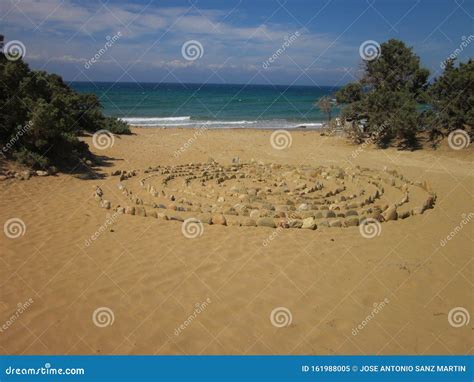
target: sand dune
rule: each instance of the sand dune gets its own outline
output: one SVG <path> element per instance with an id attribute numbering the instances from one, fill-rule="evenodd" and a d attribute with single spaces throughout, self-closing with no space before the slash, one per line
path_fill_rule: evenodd
<path id="1" fill-rule="evenodd" d="M 279 151 L 270 144 L 271 131 L 242 130 L 208 131 L 196 137 L 190 129 L 134 129 L 135 136 L 115 137 L 113 146 L 99 151 L 87 140 L 94 152 L 104 157 L 104 165 L 95 168 L 104 178 L 84 180 L 68 175 L 35 177 L 27 181 L 0 181 L 0 208 L 3 223 L 15 217 L 25 223 L 23 235 L 13 239 L 1 234 L 0 353 L 5 354 L 466 354 L 473 354 L 472 332 L 473 320 L 461 326 L 465 313 L 474 314 L 472 281 L 473 227 L 469 217 L 473 212 L 472 148 L 456 151 L 444 146 L 435 151 L 429 149 L 412 152 L 366 148 L 359 150 L 341 138 L 320 136 L 316 131 L 292 131 L 291 146 Z M 362 222 L 362 211 L 378 203 L 383 208 L 404 198 L 402 178 L 409 181 L 409 199 L 401 208 L 410 211 L 422 206 L 430 195 L 437 195 L 433 207 L 403 219 L 381 222 L 379 236 L 364 238 L 358 226 L 344 226 L 349 216 L 340 217 L 343 227 L 325 227 L 315 218 L 316 229 L 278 229 L 230 225 L 250 217 L 243 211 L 228 216 L 228 226 L 203 224 L 199 237 L 187 239 L 182 231 L 182 222 L 150 217 L 151 210 L 184 219 L 196 216 L 199 208 L 216 203 L 218 196 L 224 196 L 223 205 L 239 202 L 240 188 L 255 188 L 257 183 L 272 190 L 265 195 L 275 207 L 288 199 L 314 197 L 313 202 L 345 197 L 337 203 L 362 202 L 380 186 L 385 193 L 376 201 L 355 207 Z M 197 165 L 210 163 L 209 156 L 231 175 L 233 157 L 248 165 L 241 173 L 252 176 L 226 179 L 220 184 L 214 179 L 191 179 L 189 189 L 182 179 L 203 172 Z M 315 179 L 327 172 L 323 191 L 298 189 L 298 180 L 310 188 L 314 178 L 298 179 L 297 169 L 316 169 Z M 178 165 L 186 172 L 163 185 L 163 169 Z M 144 207 L 148 217 L 114 212 L 116 207 Z M 94 194 L 99 186 L 111 209 L 101 208 Z M 153 207 L 153 203 L 189 207 L 186 211 Z M 117 170 L 138 171 L 129 178 L 109 175 Z M 331 196 L 324 196 L 325 190 L 336 190 L 343 180 L 346 189 Z M 297 210 L 300 220 L 322 209 L 320 204 L 306 215 Z M 369 185 L 363 174 L 373 176 L 380 185 Z M 276 185 L 286 181 L 290 194 Z M 333 176 L 339 168 L 345 173 L 342 179 Z M 256 200 L 241 198 L 240 202 L 252 204 Z M 268 169 L 259 173 L 259 161 Z M 464 308 L 456 316 L 454 308 Z M 340 214 L 351 208 L 340 207 Z M 393 169 L 397 175 L 391 184 Z M 144 204 L 135 204 L 138 196 Z M 443 242 L 454 231 L 452 239 Z M 367 194 L 357 195 L 364 188 Z"/>

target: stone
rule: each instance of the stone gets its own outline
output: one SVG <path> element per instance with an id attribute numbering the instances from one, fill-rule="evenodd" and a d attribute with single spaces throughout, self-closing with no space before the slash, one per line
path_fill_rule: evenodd
<path id="1" fill-rule="evenodd" d="M 318 222 L 318 228 L 325 227 L 329 227 L 329 222 L 326 220 L 322 220 Z"/>
<path id="2" fill-rule="evenodd" d="M 37 176 L 47 176 L 49 175 L 47 171 L 39 170 L 37 170 L 36 173 Z"/>
<path id="3" fill-rule="evenodd" d="M 315 221 L 313 217 L 309 217 L 305 219 L 304 219 L 302 223 L 302 229 L 309 229 L 313 230 L 317 228 L 316 222 Z"/>
<path id="4" fill-rule="evenodd" d="M 345 220 L 345 226 L 347 227 L 358 226 L 359 224 L 359 218 L 354 216 L 350 217 Z"/>
<path id="5" fill-rule="evenodd" d="M 111 202 L 107 200 L 103 200 L 100 202 L 100 206 L 103 208 L 107 209 L 111 209 Z"/>
<path id="6" fill-rule="evenodd" d="M 254 219 L 248 218 L 246 218 L 242 220 L 241 224 L 242 226 L 251 227 L 255 227 L 256 225 L 256 221 Z"/>
<path id="7" fill-rule="evenodd" d="M 342 227 L 342 223 L 340 219 L 336 219 L 331 221 L 330 220 L 329 225 L 331 227 Z"/>
<path id="8" fill-rule="evenodd" d="M 350 210 L 346 211 L 345 215 L 346 217 L 353 216 L 358 216 L 358 212 L 355 210 Z"/>
<path id="9" fill-rule="evenodd" d="M 303 203 L 301 204 L 297 207 L 298 212 L 299 211 L 308 211 L 310 209 L 308 205 L 309 204 Z"/>
<path id="10" fill-rule="evenodd" d="M 165 207 L 168 209 L 176 211 L 177 210 L 177 206 L 173 203 L 169 204 Z"/>
<path id="11" fill-rule="evenodd" d="M 146 216 L 146 211 L 144 207 L 135 207 L 135 215 L 140 216 L 146 217 L 147 215 Z"/>
<path id="12" fill-rule="evenodd" d="M 303 221 L 299 219 L 289 219 L 288 222 L 289 228 L 298 228 L 296 229 L 302 228 L 303 224 Z"/>
<path id="13" fill-rule="evenodd" d="M 135 207 L 131 206 L 133 207 L 126 207 L 125 212 L 126 214 L 135 215 Z"/>
<path id="14" fill-rule="evenodd" d="M 251 211 L 250 212 L 249 217 L 252 219 L 257 220 L 260 216 L 260 211 L 255 209 Z"/>
<path id="15" fill-rule="evenodd" d="M 226 220 L 225 216 L 221 214 L 217 214 L 212 216 L 212 224 L 219 225 L 226 225 Z"/>
<path id="16" fill-rule="evenodd" d="M 276 228 L 276 225 L 273 219 L 268 217 L 264 217 L 257 219 L 256 223 L 257 225 L 257 226 L 273 228 Z"/>
<path id="17" fill-rule="evenodd" d="M 150 217 L 157 218 L 157 212 L 155 211 L 147 211 L 146 214 L 146 216 Z"/>
<path id="18" fill-rule="evenodd" d="M 176 221 L 183 222 L 184 220 L 185 219 L 180 216 L 174 215 L 173 216 L 169 216 L 168 219 L 168 220 L 172 221 Z"/>
<path id="19" fill-rule="evenodd" d="M 395 205 L 391 205 L 393 206 L 388 207 L 382 214 L 384 221 L 390 221 L 397 220 L 398 217 L 397 208 Z"/>
<path id="20" fill-rule="evenodd" d="M 336 217 L 336 213 L 333 211 L 326 210 L 328 211 L 323 211 L 323 217 L 326 218 L 332 218 Z"/>
<path id="21" fill-rule="evenodd" d="M 210 213 L 200 213 L 202 214 L 198 214 L 197 217 L 198 220 L 205 224 L 212 224 L 212 218 Z"/>

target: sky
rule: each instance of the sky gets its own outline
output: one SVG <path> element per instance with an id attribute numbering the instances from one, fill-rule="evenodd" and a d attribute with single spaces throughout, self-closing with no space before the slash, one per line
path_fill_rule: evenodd
<path id="1" fill-rule="evenodd" d="M 341 85 L 358 79 L 362 68 L 361 45 L 369 49 L 392 38 L 401 39 L 420 56 L 422 65 L 430 70 L 433 77 L 441 73 L 441 63 L 452 53 L 462 62 L 474 56 L 474 0 L 468 0 L 249 0 L 196 0 L 174 1 L 138 0 L 133 1 L 105 0 L 0 0 L 0 34 L 4 34 L 6 42 L 18 40 L 26 61 L 33 68 L 57 73 L 70 81 L 225 83 L 304 85 Z"/>

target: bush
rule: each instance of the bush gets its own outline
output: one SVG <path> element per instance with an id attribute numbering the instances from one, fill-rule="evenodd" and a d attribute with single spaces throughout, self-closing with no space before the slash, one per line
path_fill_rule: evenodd
<path id="1" fill-rule="evenodd" d="M 75 159 L 90 155 L 87 144 L 78 140 L 78 136 L 84 132 L 92 133 L 105 128 L 116 134 L 130 134 L 130 129 L 125 122 L 103 115 L 99 100 L 94 94 L 80 94 L 71 89 L 60 76 L 42 71 L 31 71 L 26 63 L 20 59 L 16 61 L 10 61 L 0 52 L 0 122 L 0 143 L 3 147 L 3 154 L 22 163 L 38 168 L 44 168 L 53 164 L 60 165 L 68 163 Z"/>

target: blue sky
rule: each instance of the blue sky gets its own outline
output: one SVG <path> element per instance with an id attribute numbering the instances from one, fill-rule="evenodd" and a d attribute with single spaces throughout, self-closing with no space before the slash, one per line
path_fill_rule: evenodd
<path id="1" fill-rule="evenodd" d="M 391 38 L 401 39 L 411 46 L 434 75 L 439 74 L 441 62 L 458 48 L 465 38 L 474 35 L 474 1 L 470 0 L 328 0 L 260 1 L 256 0 L 164 1 L 143 0 L 131 1 L 107 0 L 85 1 L 63 0 L 2 0 L 0 4 L 0 31 L 8 40 L 20 40 L 26 48 L 25 60 L 35 69 L 43 69 L 61 74 L 67 80 L 96 81 L 193 82 L 315 85 L 340 85 L 354 80 L 359 75 L 362 61 L 359 52 L 360 45 L 369 39 L 381 43 Z M 186 59 L 181 47 L 188 41 L 197 41 L 198 54 L 195 60 Z M 474 42 L 460 51 L 459 58 L 463 62 L 474 55 Z M 269 62 L 269 58 L 275 54 L 276 58 Z M 97 54 L 95 62 L 90 61 Z"/>

